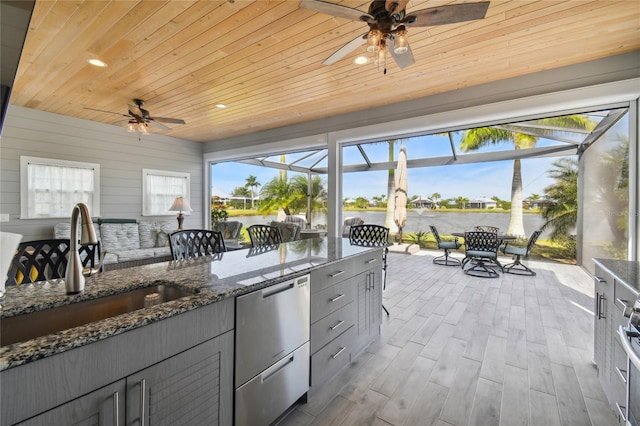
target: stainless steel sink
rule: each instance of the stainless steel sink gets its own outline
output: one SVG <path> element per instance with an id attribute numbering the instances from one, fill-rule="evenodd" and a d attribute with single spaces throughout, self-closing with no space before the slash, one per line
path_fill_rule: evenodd
<path id="1" fill-rule="evenodd" d="M 195 294 L 195 292 L 167 285 L 158 285 L 149 287 L 141 288 L 122 293 L 70 304 L 7 318 L 0 320 L 0 347 L 61 331 L 141 309 L 145 307 L 145 298 L 148 294 L 147 304 L 160 304 Z M 156 292 L 158 296 L 152 295 Z"/>

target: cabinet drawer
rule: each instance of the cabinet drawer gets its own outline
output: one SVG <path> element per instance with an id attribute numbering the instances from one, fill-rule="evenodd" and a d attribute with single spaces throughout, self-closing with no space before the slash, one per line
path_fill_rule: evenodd
<path id="1" fill-rule="evenodd" d="M 382 248 L 380 250 L 362 255 L 358 256 L 354 261 L 354 265 L 356 272 L 361 272 L 367 269 L 374 268 L 382 268 Z"/>
<path id="2" fill-rule="evenodd" d="M 628 376 L 627 371 L 627 356 L 620 342 L 616 332 L 613 337 L 612 347 L 613 355 L 613 364 L 611 374 L 612 375 L 611 380 L 612 385 L 611 390 L 611 401 L 616 402 L 622 406 L 626 406 L 626 388 L 627 386 L 626 381 Z"/>
<path id="3" fill-rule="evenodd" d="M 351 277 L 355 274 L 354 269 L 354 264 L 349 258 L 323 267 L 315 270 L 310 273 L 311 291 L 312 294 L 323 290 L 335 284 Z"/>
<path id="4" fill-rule="evenodd" d="M 236 403 L 235 408 L 235 424 L 239 426 L 248 425 L 265 425 L 270 424 L 289 408 L 292 404 L 307 392 L 309 388 L 309 344 L 306 343 L 240 387 L 235 392 Z"/>
<path id="5" fill-rule="evenodd" d="M 311 296 L 311 323 L 314 323 L 353 301 L 356 293 L 355 288 L 356 284 L 353 278 L 351 278 L 329 287 Z"/>
<path id="6" fill-rule="evenodd" d="M 613 303 L 616 309 L 613 318 L 614 319 L 613 326 L 613 330 L 617 330 L 618 325 L 627 325 L 628 319 L 623 314 L 626 306 L 631 308 L 637 298 L 632 291 L 619 281 L 614 279 L 614 296 Z"/>
<path id="7" fill-rule="evenodd" d="M 343 333 L 355 324 L 356 316 L 356 310 L 355 303 L 353 301 L 315 323 L 311 327 L 311 352 L 312 354 Z"/>
<path id="8" fill-rule="evenodd" d="M 316 388 L 331 378 L 350 362 L 351 354 L 353 350 L 352 345 L 355 339 L 355 326 L 351 328 L 325 346 L 311 357 L 311 386 L 317 390 Z"/>

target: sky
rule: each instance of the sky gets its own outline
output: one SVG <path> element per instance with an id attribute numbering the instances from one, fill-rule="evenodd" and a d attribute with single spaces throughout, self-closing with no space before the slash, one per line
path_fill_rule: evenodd
<path id="1" fill-rule="evenodd" d="M 415 195 L 425 198 L 437 192 L 444 199 L 461 196 L 470 199 L 498 197 L 503 200 L 510 200 L 513 165 L 513 160 L 506 161 L 417 168 L 408 169 L 408 192 L 409 198 Z M 229 194 L 238 186 L 244 186 L 249 175 L 255 175 L 262 186 L 278 175 L 279 170 L 231 162 L 214 165 L 212 171 L 212 187 Z M 387 171 L 344 173 L 343 198 L 365 197 L 370 200 L 375 196 L 386 195 Z M 419 137 L 396 143 L 394 147 L 394 156 L 396 160 L 401 144 L 406 146 L 408 159 L 451 156 L 450 140 L 445 135 L 431 135 Z M 522 159 L 523 194 L 525 198 L 533 194 L 543 195 L 545 187 L 552 183 L 547 172 L 558 157 L 546 157 L 534 159 Z M 365 151 L 372 162 L 388 161 L 388 143 L 370 143 L 365 146 Z M 364 163 L 356 146 L 343 148 L 343 161 L 344 165 Z M 505 143 L 485 148 L 477 152 L 484 152 L 513 149 L 512 145 Z M 540 140 L 536 146 L 543 146 L 558 143 L 544 140 Z M 273 156 L 271 161 L 279 161 L 279 157 Z M 287 155 L 288 162 L 296 155 Z M 315 160 L 309 158 L 309 165 Z M 326 166 L 326 162 L 317 165 Z M 288 172 L 290 177 L 294 172 Z"/>

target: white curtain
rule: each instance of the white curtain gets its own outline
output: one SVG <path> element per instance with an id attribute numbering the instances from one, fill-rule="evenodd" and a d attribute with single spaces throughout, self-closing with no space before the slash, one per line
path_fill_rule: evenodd
<path id="1" fill-rule="evenodd" d="M 165 215 L 174 214 L 168 211 L 177 196 L 182 196 L 188 198 L 187 187 L 187 179 L 181 177 L 153 174 L 150 173 L 146 175 L 146 204 L 145 215 Z"/>
<path id="2" fill-rule="evenodd" d="M 82 201 L 92 208 L 94 199 L 94 184 L 95 172 L 93 168 L 83 168 L 55 165 L 28 163 L 28 217 L 65 217 L 69 216 L 74 205 Z"/>

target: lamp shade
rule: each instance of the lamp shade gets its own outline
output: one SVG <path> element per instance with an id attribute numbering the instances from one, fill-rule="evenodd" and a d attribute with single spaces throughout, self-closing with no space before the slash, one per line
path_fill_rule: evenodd
<path id="1" fill-rule="evenodd" d="M 175 199 L 173 204 L 172 205 L 169 209 L 169 211 L 176 211 L 180 212 L 185 211 L 192 211 L 192 209 L 187 201 L 184 197 L 180 196 Z"/>

